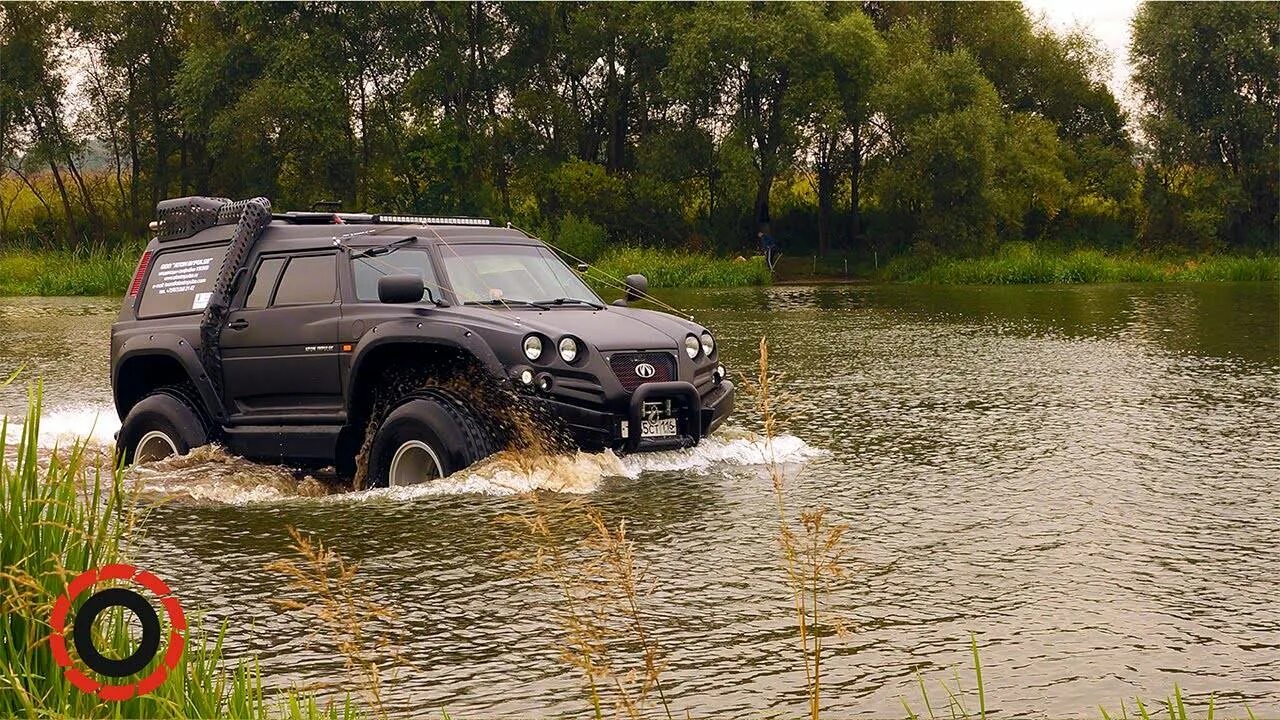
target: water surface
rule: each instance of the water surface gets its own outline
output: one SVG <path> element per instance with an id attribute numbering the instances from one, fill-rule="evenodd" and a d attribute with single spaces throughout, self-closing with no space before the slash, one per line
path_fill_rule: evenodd
<path id="1" fill-rule="evenodd" d="M 750 371 L 759 337 L 767 335 L 791 400 L 786 451 L 796 473 L 789 490 L 793 507 L 827 505 L 848 530 L 854 560 L 832 603 L 851 631 L 828 645 L 826 704 L 834 716 L 901 716 L 901 698 L 916 699 L 915 672 L 941 680 L 965 665 L 970 632 L 981 646 L 988 705 L 1003 714 L 1096 717 L 1096 706 L 1137 694 L 1163 696 L 1177 684 L 1194 694 L 1213 692 L 1239 715 L 1245 700 L 1259 717 L 1280 715 L 1280 374 L 1277 285 L 1271 283 L 983 288 L 827 286 L 662 294 L 714 329 L 730 371 Z M 138 560 L 170 581 L 186 604 L 226 623 L 233 655 L 257 654 L 272 685 L 325 684 L 343 676 L 343 667 L 304 619 L 271 608 L 285 581 L 262 566 L 288 551 L 287 525 L 316 533 L 358 563 L 375 600 L 394 608 L 411 634 L 403 648 L 416 666 L 388 683 L 385 694 L 395 711 L 446 709 L 460 718 L 585 713 L 580 683 L 558 660 L 557 593 L 528 576 L 528 562 L 510 555 L 522 540 L 504 515 L 528 512 L 528 502 L 492 476 L 468 477 L 432 491 L 309 496 L 286 472 L 222 462 L 151 480 L 202 488 L 152 511 Z M 693 453 L 588 461 L 573 497 L 627 523 L 638 555 L 657 579 L 644 611 L 669 664 L 663 682 L 676 707 L 700 715 L 804 712 L 803 681 L 775 547 L 776 517 L 752 416 L 743 410 L 728 431 Z M 45 380 L 47 442 L 88 429 L 98 410 L 97 436 L 108 439 L 117 424 L 110 408 L 105 342 L 116 299 L 0 299 L 0 373 L 21 363 Z M 0 410 L 20 411 L 23 390 L 0 390 Z"/>

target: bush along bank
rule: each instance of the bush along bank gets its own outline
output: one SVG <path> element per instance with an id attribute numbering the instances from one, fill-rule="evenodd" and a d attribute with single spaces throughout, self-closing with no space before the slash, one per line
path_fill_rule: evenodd
<path id="1" fill-rule="evenodd" d="M 933 261 L 913 256 L 900 256 L 889 263 L 883 273 L 883 279 L 933 284 L 1020 284 L 1067 283 L 1237 281 L 1280 281 L 1280 256 L 1260 254 L 1252 256 L 1222 255 L 1174 259 L 1137 255 L 1110 254 L 1099 250 L 1084 249 L 1058 253 L 1037 249 L 1024 242 L 1004 246 L 995 256 L 979 258 L 941 258 Z"/>
<path id="2" fill-rule="evenodd" d="M 118 296 L 123 294 L 129 283 L 142 250 L 143 243 L 124 245 L 115 249 L 95 248 L 83 251 L 40 250 L 18 249 L 0 250 L 0 295 L 12 296 L 19 295 L 55 296 L 59 295 Z"/>
<path id="3" fill-rule="evenodd" d="M 651 287 L 675 288 L 680 287 L 692 288 L 766 285 L 771 282 L 771 274 L 763 258 L 759 256 L 749 258 L 721 257 L 700 253 L 687 253 L 679 251 L 629 247 L 607 251 L 591 266 L 594 271 L 621 279 L 630 274 L 637 273 L 645 275 Z"/>

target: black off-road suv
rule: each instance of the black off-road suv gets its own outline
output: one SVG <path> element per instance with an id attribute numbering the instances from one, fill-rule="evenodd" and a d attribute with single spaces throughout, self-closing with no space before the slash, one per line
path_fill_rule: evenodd
<path id="1" fill-rule="evenodd" d="M 693 446 L 723 422 L 733 408 L 734 394 L 708 329 L 674 315 L 627 306 L 648 296 L 642 275 L 627 277 L 624 298 L 608 306 L 582 280 L 586 265 L 573 270 L 548 245 L 513 228 L 496 227 L 486 219 L 308 212 L 272 213 L 269 201 L 192 197 L 163 201 L 112 333 L 111 370 L 115 405 L 122 422 L 117 450 L 126 463 L 157 460 L 216 440 L 246 458 L 301 467 L 332 466 L 373 486 L 410 484 L 449 475 L 499 450 L 511 435 L 504 414 L 525 405 L 581 448 L 631 452 Z M 505 400 L 480 402 L 458 389 L 460 384 L 498 389 Z"/>

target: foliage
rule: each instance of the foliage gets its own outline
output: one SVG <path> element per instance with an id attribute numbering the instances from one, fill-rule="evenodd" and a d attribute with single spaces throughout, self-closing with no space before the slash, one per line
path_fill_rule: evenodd
<path id="1" fill-rule="evenodd" d="M 1145 100 L 1142 128 L 1152 145 L 1144 185 L 1143 232 L 1150 242 L 1178 232 L 1189 233 L 1201 248 L 1210 249 L 1219 242 L 1238 247 L 1275 247 L 1280 196 L 1275 164 L 1278 153 L 1277 123 L 1280 116 L 1280 6 L 1266 3 L 1176 4 L 1145 3 L 1133 19 L 1132 55 L 1135 84 Z"/>
<path id="2" fill-rule="evenodd" d="M 0 3 L 0 245 L 112 246 L 142 236 L 156 200 L 180 195 L 269 196 L 282 209 L 304 209 L 317 200 L 340 200 L 348 210 L 481 214 L 563 234 L 586 253 L 606 242 L 735 254 L 753 251 L 766 228 L 795 254 L 878 256 L 989 251 L 1000 237 L 1049 246 L 1069 238 L 1112 249 L 1130 244 L 1136 232 L 1146 250 L 1272 249 L 1277 236 L 1276 136 L 1280 105 L 1280 10 L 1269 4 L 1143 5 L 1134 23 L 1134 80 L 1145 101 L 1141 125 L 1149 147 L 1134 148 L 1122 109 L 1106 85 L 1107 57 L 1087 34 L 1045 28 L 1018 3 L 713 4 L 501 3 L 158 3 Z"/>
<path id="3" fill-rule="evenodd" d="M 39 389 L 32 394 L 18 443 L 8 446 L 10 427 L 6 417 L 0 424 L 0 550 L 0 716 L 11 717 L 288 718 L 350 720 L 358 715 L 350 703 L 319 705 L 313 698 L 288 691 L 268 701 L 257 666 L 249 661 L 232 664 L 222 655 L 222 634 L 206 632 L 197 620 L 184 638 L 186 649 L 171 676 L 152 693 L 117 703 L 104 703 L 72 686 L 55 662 L 49 644 L 49 618 L 54 601 L 72 577 L 85 570 L 124 560 L 125 546 L 139 526 L 135 498 L 125 489 L 123 471 L 82 441 L 45 455 L 37 450 L 41 406 Z M 99 626 L 98 646 L 114 657 L 127 657 L 136 643 L 119 614 Z"/>
<path id="4" fill-rule="evenodd" d="M 607 252 L 599 261 L 592 264 L 593 271 L 620 279 L 632 273 L 644 274 L 652 287 L 724 287 L 768 284 L 772 278 L 762 255 L 744 259 L 719 258 L 703 254 L 648 248 L 621 248 Z"/>
<path id="5" fill-rule="evenodd" d="M 994 255 L 978 258 L 943 258 L 931 263 L 916 257 L 898 257 L 886 267 L 884 276 L 889 279 L 939 284 L 1012 284 L 1063 283 L 1280 280 L 1280 257 L 1269 255 L 1245 256 L 1214 255 L 1195 258 L 1165 259 L 1148 255 L 1118 255 L 1090 249 L 1061 252 L 1045 251 L 1026 243 L 1008 243 Z"/>
<path id="6" fill-rule="evenodd" d="M 93 246 L 80 251 L 52 250 L 0 250 L 0 295 L 76 295 L 121 296 L 127 288 L 142 250 L 135 244 L 129 244 L 113 250 Z"/>

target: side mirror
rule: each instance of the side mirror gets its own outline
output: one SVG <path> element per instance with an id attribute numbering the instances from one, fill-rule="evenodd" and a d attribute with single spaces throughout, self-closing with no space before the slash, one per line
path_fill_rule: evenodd
<path id="1" fill-rule="evenodd" d="M 648 285 L 647 278 L 642 274 L 630 274 L 625 279 L 625 287 L 626 285 L 625 300 L 628 302 L 634 302 L 640 300 L 647 292 Z"/>
<path id="2" fill-rule="evenodd" d="M 590 269 L 589 263 L 581 262 L 576 265 L 577 272 L 581 273 L 585 273 Z"/>
<path id="3" fill-rule="evenodd" d="M 407 274 L 381 276 L 378 281 L 378 295 L 381 303 L 396 304 L 416 303 L 423 299 L 425 286 L 421 278 L 415 275 Z"/>

